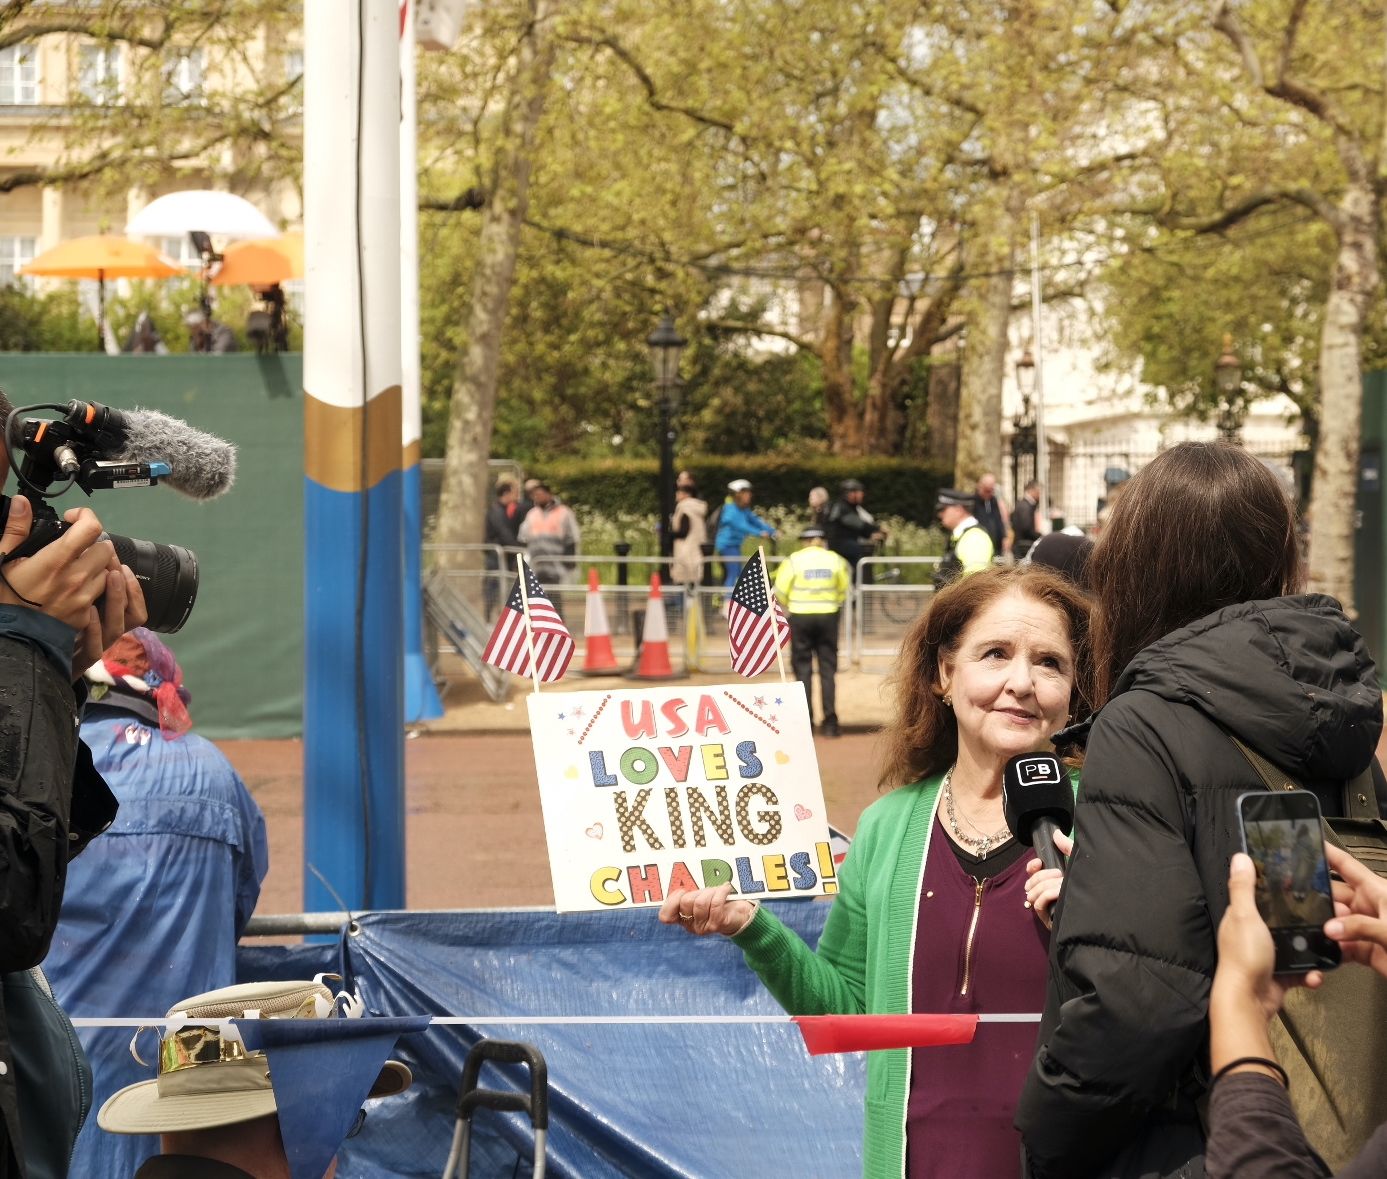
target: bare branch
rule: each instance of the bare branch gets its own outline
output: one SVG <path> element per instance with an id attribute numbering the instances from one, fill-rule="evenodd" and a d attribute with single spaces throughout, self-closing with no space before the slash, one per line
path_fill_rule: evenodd
<path id="1" fill-rule="evenodd" d="M 818 355 L 819 350 L 816 344 L 792 332 L 759 323 L 751 323 L 725 319 L 703 320 L 703 326 L 710 331 L 762 335 L 784 339 L 794 344 L 802 350 L 814 355 Z"/>
<path id="2" fill-rule="evenodd" d="M 1338 133 L 1340 152 L 1351 171 L 1355 169 L 1351 156 L 1358 155 L 1351 127 L 1326 96 L 1304 82 L 1289 75 L 1291 59 L 1306 0 L 1296 0 L 1286 26 L 1278 63 L 1278 75 L 1274 82 L 1267 80 L 1255 47 L 1233 12 L 1229 0 L 1223 0 L 1213 22 L 1213 28 L 1227 36 L 1242 57 L 1245 69 L 1254 85 L 1269 95 L 1304 110 L 1318 120 L 1327 124 Z M 1361 155 L 1357 162 L 1361 166 Z"/>
<path id="3" fill-rule="evenodd" d="M 1253 84 L 1258 90 L 1265 90 L 1265 76 L 1256 49 L 1236 18 L 1228 1 L 1223 0 L 1215 16 L 1213 23 L 1213 28 L 1227 36 L 1243 60 L 1244 68 Z"/>
<path id="4" fill-rule="evenodd" d="M 1318 192 L 1305 188 L 1264 190 L 1252 194 L 1231 207 L 1211 216 L 1200 218 L 1183 217 L 1168 213 L 1156 217 L 1157 222 L 1165 228 L 1187 230 L 1197 234 L 1219 233 L 1238 225 L 1263 208 L 1286 202 L 1297 204 L 1310 210 L 1323 219 L 1337 231 L 1341 223 L 1340 213 L 1333 203 Z"/>
<path id="5" fill-rule="evenodd" d="M 612 36 L 608 35 L 589 37 L 578 34 L 569 34 L 563 38 L 569 42 L 607 49 L 630 70 L 646 93 L 648 106 L 658 111 L 678 114 L 704 126 L 721 130 L 740 137 L 741 133 L 735 125 L 724 120 L 683 105 L 667 102 L 660 98 L 658 88 L 653 78 L 629 50 Z"/>
<path id="6" fill-rule="evenodd" d="M 423 197 L 418 200 L 418 208 L 422 211 L 445 212 L 462 212 L 483 208 L 488 200 L 488 195 L 484 189 L 477 187 L 469 187 L 451 199 Z"/>

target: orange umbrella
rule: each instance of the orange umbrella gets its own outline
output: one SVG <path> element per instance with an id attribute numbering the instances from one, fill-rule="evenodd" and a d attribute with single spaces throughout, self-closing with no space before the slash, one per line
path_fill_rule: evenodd
<path id="1" fill-rule="evenodd" d="M 304 273 L 304 247 L 302 233 L 287 233 L 277 237 L 236 242 L 226 246 L 220 268 L 211 281 L 218 285 L 243 285 L 266 286 L 302 277 Z"/>
<path id="2" fill-rule="evenodd" d="M 20 274 L 73 279 L 94 279 L 98 281 L 99 307 L 99 346 L 104 346 L 104 283 L 107 278 L 164 278 L 182 275 L 185 271 L 154 248 L 117 235 L 94 235 L 67 240 L 39 255 L 20 269 Z"/>

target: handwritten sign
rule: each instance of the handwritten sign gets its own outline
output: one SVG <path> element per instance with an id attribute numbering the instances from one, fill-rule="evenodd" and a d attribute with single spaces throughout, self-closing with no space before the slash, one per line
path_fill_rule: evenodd
<path id="1" fill-rule="evenodd" d="M 527 699 L 557 910 L 567 913 L 660 904 L 670 892 L 731 882 L 735 895 L 765 899 L 833 894 L 838 887 L 803 685 L 793 684 L 731 684 L 530 695 Z"/>

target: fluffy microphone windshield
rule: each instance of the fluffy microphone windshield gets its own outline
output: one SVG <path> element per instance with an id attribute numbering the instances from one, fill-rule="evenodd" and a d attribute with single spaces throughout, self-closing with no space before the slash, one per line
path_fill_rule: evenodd
<path id="1" fill-rule="evenodd" d="M 183 421 L 157 411 L 137 408 L 113 413 L 113 424 L 123 437 L 109 456 L 116 461 L 167 463 L 173 471 L 161 482 L 194 500 L 207 500 L 225 493 L 233 485 L 236 468 L 236 449 L 231 443 L 193 428 Z"/>

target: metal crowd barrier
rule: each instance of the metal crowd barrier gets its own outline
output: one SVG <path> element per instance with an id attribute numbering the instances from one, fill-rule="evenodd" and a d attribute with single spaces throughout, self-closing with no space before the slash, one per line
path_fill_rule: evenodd
<path id="1" fill-rule="evenodd" d="M 942 558 L 937 556 L 893 557 L 863 557 L 857 565 L 850 623 L 849 659 L 858 667 L 867 659 L 896 658 L 903 632 L 926 606 L 933 591 L 933 577 Z"/>

